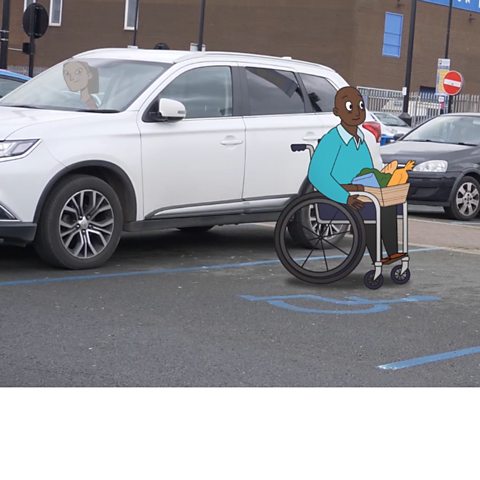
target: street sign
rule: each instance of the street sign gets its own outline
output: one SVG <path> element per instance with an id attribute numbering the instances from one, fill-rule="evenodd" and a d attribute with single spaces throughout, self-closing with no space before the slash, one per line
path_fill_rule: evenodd
<path id="1" fill-rule="evenodd" d="M 31 3 L 26 9 L 23 15 L 22 22 L 24 31 L 27 35 L 31 37 L 38 38 L 42 37 L 48 29 L 49 19 L 48 13 L 46 9 L 41 4 L 37 3 Z"/>
<path id="2" fill-rule="evenodd" d="M 480 4 L 478 1 L 470 0 L 453 0 L 453 5 L 452 3 L 453 8 L 458 9 L 464 10 L 476 13 L 480 13 Z M 448 7 L 450 3 L 450 0 L 421 0 L 424 2 L 431 3 Z"/>
<path id="3" fill-rule="evenodd" d="M 443 87 L 443 81 L 445 76 L 450 69 L 450 59 L 443 58 L 439 58 L 437 65 L 436 88 L 436 95 L 445 95 L 446 93 Z"/>
<path id="4" fill-rule="evenodd" d="M 455 95 L 459 94 L 463 86 L 463 78 L 461 74 L 457 71 L 451 70 L 445 76 L 443 80 L 443 88 L 446 94 L 451 95 Z"/>
<path id="5" fill-rule="evenodd" d="M 30 39 L 29 43 L 24 43 L 21 50 L 29 55 L 29 76 L 33 78 L 35 49 L 35 40 L 43 36 L 48 29 L 49 17 L 47 10 L 40 4 L 36 3 L 32 3 L 25 10 L 22 21 L 24 30 Z"/>

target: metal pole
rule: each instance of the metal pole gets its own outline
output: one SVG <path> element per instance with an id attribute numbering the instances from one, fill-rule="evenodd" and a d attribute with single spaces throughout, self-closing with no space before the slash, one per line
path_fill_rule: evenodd
<path id="1" fill-rule="evenodd" d="M 445 49 L 445 54 L 444 58 L 448 58 L 449 52 L 450 34 L 453 5 L 453 0 L 450 0 L 449 4 L 449 8 L 447 26 L 446 42 Z M 447 113 L 451 113 L 452 103 L 452 96 L 450 95 L 448 96 L 447 105 Z"/>
<path id="2" fill-rule="evenodd" d="M 447 26 L 446 44 L 445 47 L 445 54 L 444 58 L 448 58 L 449 52 L 450 31 L 451 26 L 451 22 L 453 6 L 453 0 L 450 0 L 449 5 L 448 19 Z"/>
<path id="3" fill-rule="evenodd" d="M 199 34 L 197 50 L 200 51 L 202 50 L 204 33 L 205 10 L 206 4 L 206 0 L 201 0 L 200 25 L 199 23 Z"/>
<path id="4" fill-rule="evenodd" d="M 133 38 L 133 45 L 136 46 L 137 38 L 137 33 L 138 27 L 137 29 L 138 24 L 139 8 L 139 6 L 140 0 L 136 0 L 135 11 L 134 29 Z"/>
<path id="5" fill-rule="evenodd" d="M 30 51 L 28 55 L 28 76 L 33 78 L 33 65 L 35 57 L 35 20 L 36 14 L 34 9 L 32 7 L 32 12 L 30 16 Z"/>
<path id="6" fill-rule="evenodd" d="M 0 68 L 6 69 L 8 65 L 8 48 L 9 36 L 10 4 L 10 0 L 3 0 L 3 4 L 2 23 L 0 35 Z"/>
<path id="7" fill-rule="evenodd" d="M 32 8 L 31 10 L 29 27 L 30 35 L 30 40 L 29 63 L 29 77 L 33 77 L 34 66 L 35 44 L 35 32 L 36 10 Z"/>
<path id="8" fill-rule="evenodd" d="M 411 9 L 410 20 L 409 39 L 408 44 L 407 59 L 405 80 L 406 94 L 403 100 L 403 113 L 408 115 L 408 109 L 410 90 L 412 67 L 413 52 L 414 42 L 415 26 L 416 14 L 416 10 L 417 0 L 412 0 Z"/>

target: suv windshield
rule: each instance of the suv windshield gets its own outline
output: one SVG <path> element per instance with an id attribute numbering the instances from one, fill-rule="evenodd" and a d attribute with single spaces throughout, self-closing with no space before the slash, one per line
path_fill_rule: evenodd
<path id="1" fill-rule="evenodd" d="M 124 110 L 157 78 L 171 65 L 162 63 L 112 59 L 82 58 L 81 60 L 75 59 L 70 59 L 51 68 L 29 81 L 0 100 L 0 106 L 8 106 L 47 109 L 81 111 L 114 112 Z"/>
<path id="2" fill-rule="evenodd" d="M 480 139 L 480 117 L 466 116 L 453 116 L 443 115 L 434 118 L 420 126 L 413 131 L 402 138 L 402 140 L 409 141 L 419 141 L 455 144 L 475 145 L 479 145 Z"/>

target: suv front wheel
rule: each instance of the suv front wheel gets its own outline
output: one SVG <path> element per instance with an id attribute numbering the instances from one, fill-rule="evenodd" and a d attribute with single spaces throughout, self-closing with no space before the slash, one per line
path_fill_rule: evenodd
<path id="1" fill-rule="evenodd" d="M 96 177 L 85 175 L 73 175 L 62 180 L 50 193 L 42 211 L 35 241 L 35 247 L 38 253 L 43 260 L 55 266 L 72 269 L 85 269 L 99 267 L 109 259 L 114 252 L 119 242 L 123 223 L 123 217 L 121 205 L 117 195 L 113 188 L 104 181 Z"/>

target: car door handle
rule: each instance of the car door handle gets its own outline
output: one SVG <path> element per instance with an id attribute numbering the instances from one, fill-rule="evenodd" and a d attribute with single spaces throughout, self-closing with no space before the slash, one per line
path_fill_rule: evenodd
<path id="1" fill-rule="evenodd" d="M 243 140 L 229 135 L 230 136 L 225 137 L 220 143 L 225 146 L 229 146 L 242 144 L 243 142 Z"/>

